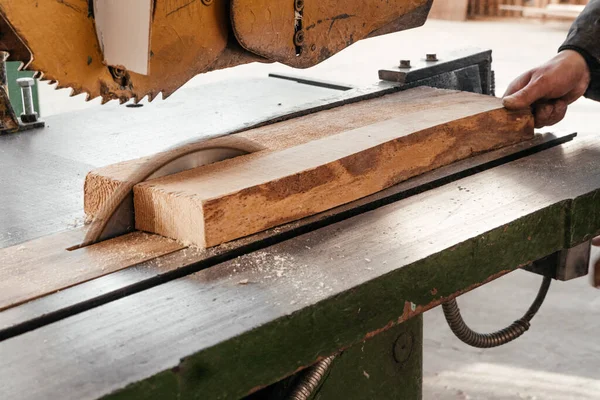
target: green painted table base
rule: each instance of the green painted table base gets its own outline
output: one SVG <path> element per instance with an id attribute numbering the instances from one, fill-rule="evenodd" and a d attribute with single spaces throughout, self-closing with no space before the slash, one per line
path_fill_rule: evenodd
<path id="1" fill-rule="evenodd" d="M 418 315 L 403 323 L 395 326 L 366 340 L 360 342 L 338 354 L 328 372 L 311 398 L 313 400 L 343 400 L 386 399 L 420 400 L 422 396 L 423 352 L 423 315 Z M 163 400 L 200 399 L 203 395 L 194 389 L 197 380 L 204 377 L 202 365 L 188 366 L 184 374 L 177 374 L 178 379 L 172 374 L 165 374 L 137 385 L 132 386 L 108 398 L 115 400 L 135 399 L 140 400 L 159 399 Z M 286 399 L 302 377 L 303 370 L 299 373 L 260 390 L 244 398 L 246 400 L 277 400 Z M 259 366 L 264 361 L 257 359 L 256 362 Z M 292 348 L 295 343 L 289 343 Z M 264 349 L 267 355 L 269 349 Z"/>
<path id="2" fill-rule="evenodd" d="M 423 316 L 419 315 L 411 319 L 371 338 L 355 345 L 337 355 L 330 369 L 311 398 L 315 400 L 334 400 L 390 399 L 417 400 L 422 398 L 423 350 Z M 302 371 L 293 376 L 246 397 L 245 400 L 276 400 L 289 398 L 290 393 L 304 375 Z"/>
<path id="3" fill-rule="evenodd" d="M 422 399 L 423 317 L 420 315 L 406 322 L 392 328 L 364 342 L 358 344 L 343 352 L 334 362 L 329 374 L 314 396 L 314 400 L 355 399 L 392 399 L 413 400 Z"/>

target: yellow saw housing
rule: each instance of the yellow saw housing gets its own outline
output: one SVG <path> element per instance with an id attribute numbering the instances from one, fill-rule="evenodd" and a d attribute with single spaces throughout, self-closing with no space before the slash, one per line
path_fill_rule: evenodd
<path id="1" fill-rule="evenodd" d="M 150 26 L 149 75 L 138 74 L 117 65 L 106 65 L 97 37 L 92 0 L 0 0 L 0 51 L 8 51 L 10 59 L 22 61 L 24 69 L 36 71 L 41 79 L 58 82 L 58 88 L 73 88 L 73 94 L 88 93 L 88 99 L 101 97 L 103 101 L 118 100 L 124 102 L 133 99 L 137 102 L 147 96 L 151 100 L 161 93 L 166 98 L 197 74 L 255 61 L 278 62 L 297 68 L 311 67 L 328 58 L 357 41 L 368 37 L 407 29 L 422 25 L 426 19 L 433 0 L 357 0 L 341 2 L 333 0 L 154 0 Z M 128 27 L 123 26 L 123 35 L 127 35 Z"/>

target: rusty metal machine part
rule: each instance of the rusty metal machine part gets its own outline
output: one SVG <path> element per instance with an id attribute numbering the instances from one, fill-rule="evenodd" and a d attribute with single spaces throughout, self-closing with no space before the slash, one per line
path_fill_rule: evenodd
<path id="1" fill-rule="evenodd" d="M 27 65 L 31 62 L 32 58 L 31 52 L 25 43 L 21 39 L 11 26 L 6 20 L 2 14 L 0 14 L 0 49 L 9 50 L 8 57 L 5 61 L 19 61 Z"/>
<path id="2" fill-rule="evenodd" d="M 154 9 L 151 33 L 151 46 L 150 75 L 141 75 L 104 65 L 102 53 L 96 37 L 94 20 L 87 0 L 73 0 L 66 2 L 26 0 L 18 1 L 0 0 L 1 12 L 33 54 L 33 61 L 23 60 L 27 69 L 38 71 L 44 79 L 58 82 L 58 88 L 72 88 L 74 94 L 88 93 L 91 98 L 100 97 L 105 101 L 117 99 L 123 102 L 133 98 L 140 100 L 146 96 L 152 99 L 160 93 L 167 97 L 196 74 L 203 72 L 216 60 L 226 47 L 228 33 L 226 3 L 216 2 L 206 5 L 201 2 L 193 2 L 184 8 L 179 8 L 179 2 L 157 1 Z M 12 48 L 2 49 L 12 52 Z"/>
<path id="3" fill-rule="evenodd" d="M 416 27 L 425 23 L 432 0 L 393 0 L 385 2 L 371 0 L 363 1 L 343 2 L 332 0 L 290 0 L 285 2 L 268 0 L 231 0 L 231 17 L 233 30 L 238 41 L 246 50 L 264 57 L 293 67 L 304 68 L 313 66 L 323 61 L 359 40 L 380 34 L 393 32 Z"/>
<path id="4" fill-rule="evenodd" d="M 58 83 L 58 88 L 71 88 L 73 95 L 88 93 L 88 99 L 101 97 L 103 101 L 118 100 L 123 103 L 131 99 L 138 101 L 146 97 L 151 100 L 162 93 L 164 99 L 197 74 L 254 61 L 278 61 L 294 67 L 309 67 L 319 63 L 360 39 L 420 26 L 426 19 L 433 0 L 395 0 L 382 4 L 378 1 L 344 2 L 304 0 L 289 0 L 285 2 L 270 0 L 191 1 L 155 0 L 151 24 L 149 75 L 136 74 L 121 67 L 105 65 L 101 47 L 97 39 L 91 0 L 71 0 L 67 2 L 48 0 L 0 0 L 0 50 L 10 52 L 10 60 L 20 60 L 26 69 L 37 71 L 40 78 Z"/>

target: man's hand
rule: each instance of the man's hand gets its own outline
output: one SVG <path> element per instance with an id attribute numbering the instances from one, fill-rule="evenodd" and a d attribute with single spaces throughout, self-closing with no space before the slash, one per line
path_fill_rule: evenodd
<path id="1" fill-rule="evenodd" d="M 584 95 L 590 83 L 590 70 L 585 60 L 578 52 L 571 50 L 564 50 L 548 62 L 523 74 L 511 83 L 504 96 L 503 103 L 507 109 L 516 110 L 532 106 L 535 117 L 535 127 L 539 128 L 556 124 L 564 118 L 568 105 Z"/>

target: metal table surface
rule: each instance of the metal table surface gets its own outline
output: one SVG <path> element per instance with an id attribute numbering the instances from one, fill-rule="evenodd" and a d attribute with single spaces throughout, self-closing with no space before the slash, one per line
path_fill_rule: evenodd
<path id="1" fill-rule="evenodd" d="M 80 399 L 97 398 L 115 393 L 114 398 L 174 398 L 197 397 L 232 398 L 242 396 L 259 387 L 273 382 L 340 349 L 354 345 L 447 299 L 560 249 L 569 248 L 600 232 L 600 209 L 596 200 L 600 186 L 600 146 L 591 136 L 582 135 L 570 143 L 470 176 L 182 277 L 70 315 L 0 342 L 0 398 L 46 399 L 51 398 Z M 51 154 L 62 158 L 73 152 L 73 170 L 65 167 L 64 174 L 73 174 L 78 150 L 101 157 L 75 137 L 81 127 L 74 127 L 62 136 L 56 131 Z M 65 227 L 56 221 L 43 229 L 37 229 L 30 218 L 16 216 L 25 226 L 17 240 L 4 238 L 4 246 Z M 13 137 L 1 140 L 19 140 L 22 158 L 32 149 L 39 152 L 51 143 Z M 123 148 L 126 159 L 164 148 L 165 141 L 142 149 Z M 43 213 L 43 218 L 57 212 L 55 204 Z M 114 161 L 107 155 L 95 161 L 101 164 Z M 116 274 L 101 279 L 105 282 L 125 276 Z M 172 140 L 177 142 L 197 129 L 188 127 L 188 133 Z M 19 157 L 11 156 L 11 166 L 16 166 Z M 46 194 L 46 201 L 53 202 L 43 189 L 34 195 Z M 148 136 L 137 134 L 140 141 L 148 142 Z M 113 115 L 107 111 L 99 121 Z M 77 210 L 74 200 L 68 210 Z M 12 180 L 5 171 L 5 182 Z"/>

